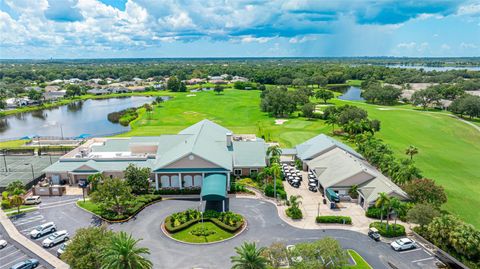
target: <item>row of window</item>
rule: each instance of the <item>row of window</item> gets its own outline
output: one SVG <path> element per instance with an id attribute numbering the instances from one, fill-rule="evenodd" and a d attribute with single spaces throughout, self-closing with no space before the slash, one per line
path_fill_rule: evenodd
<path id="1" fill-rule="evenodd" d="M 234 169 L 234 174 L 235 176 L 239 176 L 242 175 L 242 169 Z M 256 174 L 258 173 L 258 169 L 250 169 L 250 175 L 252 174 Z"/>

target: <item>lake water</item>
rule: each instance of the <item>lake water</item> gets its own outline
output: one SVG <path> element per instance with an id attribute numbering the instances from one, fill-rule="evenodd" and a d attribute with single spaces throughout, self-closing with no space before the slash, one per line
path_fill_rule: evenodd
<path id="1" fill-rule="evenodd" d="M 132 107 L 137 107 L 153 101 L 156 97 L 135 96 L 131 97 L 89 100 L 75 102 L 54 108 L 16 114 L 0 118 L 0 139 L 15 138 L 38 135 L 41 136 L 61 136 L 63 131 L 63 137 L 74 137 L 82 134 L 99 135 L 103 135 L 121 132 L 130 130 L 127 127 L 108 121 L 107 116 L 110 113 Z"/>
<path id="2" fill-rule="evenodd" d="M 464 66 L 466 67 L 458 66 L 444 66 L 434 67 L 426 66 L 406 65 L 385 65 L 388 67 L 397 68 L 416 69 L 422 69 L 426 71 L 440 71 L 459 70 L 463 70 L 480 71 L 480 66 Z"/>
<path id="3" fill-rule="evenodd" d="M 338 98 L 342 100 L 357 101 L 364 101 L 365 99 L 361 97 L 361 90 L 359 87 L 351 86 L 339 97 Z"/>

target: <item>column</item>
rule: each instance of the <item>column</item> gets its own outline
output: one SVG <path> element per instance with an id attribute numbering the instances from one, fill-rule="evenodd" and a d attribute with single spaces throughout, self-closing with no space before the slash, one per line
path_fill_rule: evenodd
<path id="1" fill-rule="evenodd" d="M 159 174 L 155 173 L 155 182 L 156 190 L 159 190 L 159 188 L 158 175 Z"/>
<path id="2" fill-rule="evenodd" d="M 180 189 L 183 189 L 182 178 L 181 173 L 178 173 L 179 183 Z"/>
<path id="3" fill-rule="evenodd" d="M 228 172 L 227 175 L 227 191 L 230 191 L 231 184 L 230 183 L 230 172 Z"/>
<path id="4" fill-rule="evenodd" d="M 222 202 L 222 212 L 225 212 L 225 198 Z"/>

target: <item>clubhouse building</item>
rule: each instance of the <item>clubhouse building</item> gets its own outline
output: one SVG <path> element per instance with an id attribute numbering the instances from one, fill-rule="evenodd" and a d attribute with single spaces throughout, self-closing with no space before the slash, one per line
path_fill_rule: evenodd
<path id="1" fill-rule="evenodd" d="M 150 179 L 155 188 L 201 188 L 201 198 L 205 200 L 225 200 L 230 187 L 231 178 L 246 176 L 262 171 L 267 165 L 266 153 L 268 146 L 264 140 L 253 135 L 237 135 L 225 128 L 208 120 L 203 120 L 175 134 L 146 137 L 116 138 L 93 138 L 65 155 L 44 170 L 46 177 L 54 184 L 67 183 L 73 185 L 85 180 L 91 175 L 100 173 L 107 177 L 123 177 L 125 170 L 130 163 L 140 167 L 148 167 L 151 171 Z M 290 163 L 296 159 L 302 160 L 304 170 L 314 174 L 324 192 L 329 190 L 340 196 L 347 195 L 350 188 L 354 185 L 358 185 L 359 203 L 364 209 L 374 203 L 381 191 L 391 196 L 395 196 L 404 200 L 408 198 L 402 190 L 365 161 L 362 156 L 346 145 L 328 136 L 321 134 L 291 149 L 284 149 L 280 160 Z"/>

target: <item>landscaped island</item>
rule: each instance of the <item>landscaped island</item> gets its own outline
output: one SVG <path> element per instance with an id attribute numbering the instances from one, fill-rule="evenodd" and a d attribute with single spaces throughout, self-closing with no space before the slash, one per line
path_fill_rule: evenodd
<path id="1" fill-rule="evenodd" d="M 167 217 L 163 224 L 166 232 L 173 238 L 177 240 L 189 243 L 210 243 L 225 240 L 232 237 L 240 231 L 241 231 L 245 224 L 244 218 L 240 215 L 229 211 L 225 212 L 219 212 L 211 210 L 206 210 L 204 213 L 194 209 L 189 209 L 185 211 L 175 213 Z"/>

